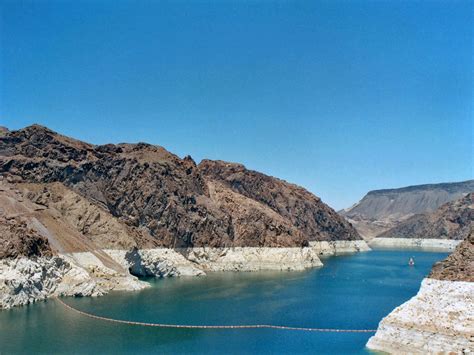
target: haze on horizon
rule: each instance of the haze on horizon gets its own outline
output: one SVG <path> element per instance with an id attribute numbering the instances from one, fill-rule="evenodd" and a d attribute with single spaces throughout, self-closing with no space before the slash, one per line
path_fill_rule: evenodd
<path id="1" fill-rule="evenodd" d="M 294 2 L 233 1 L 199 2 L 98 1 L 94 2 L 36 1 L 1 1 L 0 6 L 0 124 L 14 130 L 37 122 L 68 136 L 98 144 L 141 141 L 160 145 L 180 156 L 191 155 L 197 162 L 205 158 L 241 162 L 249 168 L 304 186 L 336 209 L 349 207 L 370 190 L 420 184 L 469 180 L 474 177 L 473 111 L 473 1 L 441 2 L 298 1 Z"/>

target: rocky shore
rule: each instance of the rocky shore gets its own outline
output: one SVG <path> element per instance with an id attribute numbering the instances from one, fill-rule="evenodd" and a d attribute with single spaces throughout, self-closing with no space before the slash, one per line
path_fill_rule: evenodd
<path id="1" fill-rule="evenodd" d="M 29 303 L 55 295 L 99 296 L 113 290 L 135 290 L 148 286 L 136 277 L 198 276 L 214 271 L 299 270 L 322 266 L 319 256 L 367 250 L 367 246 L 352 225 L 312 193 L 299 186 L 246 168 L 242 164 L 205 160 L 198 164 L 189 156 L 181 158 L 161 147 L 143 143 L 96 146 L 64 136 L 37 124 L 17 131 L 5 131 L 0 137 L 0 306 L 4 308 Z"/>
<path id="2" fill-rule="evenodd" d="M 78 265 L 73 258 L 66 256 L 55 256 L 53 257 L 42 257 L 7 259 L 0 260 L 0 308 L 8 309 L 12 307 L 25 305 L 56 296 L 101 296 L 112 290 L 139 290 L 149 286 L 128 273 L 119 273 L 100 264 Z"/>
<path id="3" fill-rule="evenodd" d="M 204 276 L 207 272 L 228 271 L 257 271 L 264 270 L 287 271 L 298 271 L 310 268 L 324 266 L 318 256 L 370 250 L 362 240 L 318 244 L 309 247 L 293 248 L 259 248 L 247 247 L 225 248 L 194 248 L 173 250 L 168 248 L 119 250 L 115 249 L 98 250 L 93 252 L 77 252 L 61 254 L 57 256 L 7 259 L 0 260 L 0 308 L 7 308 L 28 304 L 54 296 L 100 296 L 112 291 L 135 291 L 150 286 L 145 282 L 141 281 L 136 277 L 161 277 Z"/>
<path id="4" fill-rule="evenodd" d="M 443 261 L 435 264 L 429 277 L 424 279 L 417 295 L 405 303 L 398 307 L 380 322 L 377 332 L 367 343 L 367 347 L 373 350 L 395 353 L 432 354 L 438 353 L 461 354 L 474 353 L 474 231 L 471 230 L 469 237 L 459 244 L 451 255 Z"/>
<path id="5" fill-rule="evenodd" d="M 317 252 L 320 256 L 327 255 L 337 255 L 356 252 L 360 252 L 372 250 L 369 246 L 364 240 L 348 241 L 341 240 L 339 241 L 313 241 L 309 243 L 309 246 Z"/>
<path id="6" fill-rule="evenodd" d="M 397 354 L 403 353 L 420 354 L 433 354 L 442 353 L 467 354 L 474 350 L 474 282 L 443 281 L 425 278 L 417 295 L 402 305 L 398 307 L 380 322 L 376 335 L 369 339 L 367 347 L 374 350 Z"/>

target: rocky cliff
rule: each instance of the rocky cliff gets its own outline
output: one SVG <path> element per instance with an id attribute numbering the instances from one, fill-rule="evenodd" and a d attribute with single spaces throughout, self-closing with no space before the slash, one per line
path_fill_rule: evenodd
<path id="1" fill-rule="evenodd" d="M 417 295 L 405 303 L 398 307 L 380 322 L 377 332 L 369 341 L 367 345 L 370 349 L 392 353 L 434 354 L 441 353 L 465 354 L 474 352 L 474 228 L 471 228 L 468 236 L 462 243 L 458 245 L 453 253 L 444 260 L 435 264 L 428 278 L 424 279 Z"/>
<path id="2" fill-rule="evenodd" d="M 370 239 L 396 226 L 400 223 L 413 215 L 433 212 L 443 204 L 458 199 L 471 192 L 474 192 L 474 180 L 464 181 L 464 182 L 432 184 L 412 186 L 396 189 L 388 189 L 371 191 L 359 202 L 350 208 L 340 211 L 340 214 L 346 217 L 366 239 Z"/>
<path id="3" fill-rule="evenodd" d="M 359 235 L 351 225 L 333 210 L 322 202 L 319 198 L 299 186 L 253 171 L 246 169 L 243 165 L 218 161 L 204 160 L 199 165 L 199 169 L 208 183 L 217 183 L 221 186 L 267 207 L 302 233 L 310 241 L 351 240 L 360 239 Z"/>
<path id="4" fill-rule="evenodd" d="M 245 169 L 243 165 L 206 161 L 197 166 L 190 156 L 182 159 L 170 153 L 163 148 L 142 143 L 95 146 L 60 135 L 44 127 L 35 125 L 18 131 L 8 132 L 0 138 L 0 174 L 11 183 L 20 184 L 30 183 L 43 184 L 61 183 L 67 190 L 67 195 L 76 194 L 105 213 L 117 219 L 122 228 L 134 231 L 132 238 L 139 247 L 170 247 L 175 248 L 207 246 L 212 247 L 247 246 L 255 247 L 268 246 L 275 247 L 304 246 L 313 240 L 355 240 L 360 238 L 355 229 L 318 198 L 302 188 L 268 176 Z M 28 195 L 35 203 L 46 198 L 43 192 L 37 191 Z M 78 219 L 79 210 L 75 211 L 69 209 L 68 220 Z M 55 201 L 63 195 L 65 191 L 56 193 Z M 95 241 L 102 242 L 100 234 L 95 234 Z"/>
<path id="5" fill-rule="evenodd" d="M 444 260 L 435 264 L 432 269 L 431 273 L 428 277 L 433 279 L 449 281 L 463 281 L 474 282 L 474 227 L 472 227 L 469 236 L 464 239 L 461 244 L 459 244 L 453 253 Z"/>

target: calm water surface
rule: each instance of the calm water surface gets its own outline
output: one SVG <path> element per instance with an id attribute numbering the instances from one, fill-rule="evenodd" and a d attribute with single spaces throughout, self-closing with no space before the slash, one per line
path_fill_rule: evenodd
<path id="1" fill-rule="evenodd" d="M 422 279 L 429 271 L 433 263 L 444 258 L 446 253 L 381 250 L 323 259 L 325 267 L 303 272 L 218 273 L 199 278 L 179 278 L 151 281 L 152 288 L 139 292 L 114 293 L 98 298 L 66 298 L 66 302 L 81 310 L 108 317 L 147 322 L 194 324 L 273 324 L 306 327 L 331 328 L 376 329 L 378 322 L 393 309 L 417 293 Z M 91 319 L 71 312 L 55 301 L 51 300 L 26 307 L 0 312 L 0 353 L 87 353 L 91 354 L 148 353 L 210 353 L 214 354 L 275 353 L 370 353 L 364 347 L 371 334 L 339 334 L 260 329 L 240 330 L 197 330 L 163 329 L 115 324 Z M 416 267 L 408 267 L 407 263 L 409 256 L 415 256 Z"/>

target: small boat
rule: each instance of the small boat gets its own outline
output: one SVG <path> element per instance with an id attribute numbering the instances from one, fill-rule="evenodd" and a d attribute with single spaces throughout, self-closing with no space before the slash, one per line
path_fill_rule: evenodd
<path id="1" fill-rule="evenodd" d="M 414 258 L 412 256 L 409 260 L 408 265 L 410 266 L 414 266 L 415 264 Z"/>

